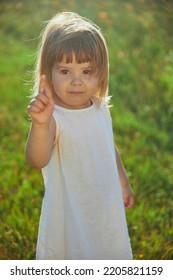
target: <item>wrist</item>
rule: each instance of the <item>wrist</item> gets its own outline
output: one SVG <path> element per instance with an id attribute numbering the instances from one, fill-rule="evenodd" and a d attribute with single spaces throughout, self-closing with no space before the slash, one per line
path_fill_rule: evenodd
<path id="1" fill-rule="evenodd" d="M 130 187 L 130 183 L 128 179 L 129 178 L 125 178 L 127 179 L 121 180 L 121 185 L 123 189 L 131 188 Z"/>
<path id="2" fill-rule="evenodd" d="M 36 128 L 40 129 L 39 128 L 41 129 L 44 128 L 42 129 L 47 128 L 50 126 L 51 120 L 50 118 L 49 120 L 45 122 L 41 122 L 41 123 L 35 120 L 32 120 L 32 127 Z"/>
<path id="3" fill-rule="evenodd" d="M 121 184 L 122 188 L 122 189 L 126 189 L 130 188 L 130 184 L 129 183 L 127 184 Z"/>

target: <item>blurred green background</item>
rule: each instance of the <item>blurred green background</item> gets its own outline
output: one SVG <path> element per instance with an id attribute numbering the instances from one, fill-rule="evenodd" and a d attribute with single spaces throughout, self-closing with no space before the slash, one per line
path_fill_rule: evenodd
<path id="1" fill-rule="evenodd" d="M 173 1 L 117 0 L 89 0 L 85 1 L 75 0 L 43 0 L 37 1 L 29 0 L 17 1 L 0 0 L 0 87 L 1 91 L 0 96 L 0 259 L 34 259 L 41 204 L 44 191 L 43 183 L 40 171 L 32 169 L 26 162 L 24 156 L 24 150 L 30 123 L 26 111 L 31 85 L 32 74 L 39 36 L 43 21 L 48 20 L 58 12 L 65 10 L 75 11 L 92 20 L 100 26 L 108 43 L 110 59 L 110 88 L 109 93 L 112 97 L 113 106 L 111 110 L 115 139 L 135 193 L 136 203 L 134 207 L 126 211 L 133 252 L 135 259 L 173 259 L 173 114 Z"/>

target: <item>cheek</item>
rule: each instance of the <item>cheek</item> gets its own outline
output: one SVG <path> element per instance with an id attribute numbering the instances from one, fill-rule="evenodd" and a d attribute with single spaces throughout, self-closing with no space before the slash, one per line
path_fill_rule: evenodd
<path id="1" fill-rule="evenodd" d="M 56 85 L 59 81 L 59 79 L 57 75 L 53 72 L 52 75 L 52 81 L 53 85 Z"/>
<path id="2" fill-rule="evenodd" d="M 52 76 L 52 82 L 54 90 L 56 91 L 63 87 L 65 84 L 63 80 L 62 81 L 62 77 L 60 80 L 60 77 L 59 77 L 56 75 L 57 76 L 53 75 Z"/>
<path id="3" fill-rule="evenodd" d="M 54 97 L 58 95 L 59 95 L 59 94 L 62 90 L 61 91 L 62 86 L 61 88 L 61 83 L 57 78 L 53 77 L 52 77 L 52 83 L 53 95 Z"/>
<path id="4" fill-rule="evenodd" d="M 98 79 L 92 79 L 94 80 L 90 80 L 90 88 L 94 89 L 93 90 L 97 89 L 98 85 Z"/>

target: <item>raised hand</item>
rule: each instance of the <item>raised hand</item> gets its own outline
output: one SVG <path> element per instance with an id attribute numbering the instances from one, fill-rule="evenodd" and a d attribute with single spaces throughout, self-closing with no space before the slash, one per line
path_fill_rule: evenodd
<path id="1" fill-rule="evenodd" d="M 42 75 L 40 79 L 39 87 L 39 91 L 38 95 L 33 98 L 35 99 L 32 99 L 27 109 L 28 113 L 31 117 L 33 121 L 40 125 L 43 125 L 50 121 L 54 108 L 54 103 L 51 91 L 50 90 L 47 86 L 46 80 L 46 76 L 44 75 Z"/>

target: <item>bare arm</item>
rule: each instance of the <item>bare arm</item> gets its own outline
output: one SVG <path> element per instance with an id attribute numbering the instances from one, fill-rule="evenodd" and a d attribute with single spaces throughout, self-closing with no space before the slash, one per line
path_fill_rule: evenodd
<path id="1" fill-rule="evenodd" d="M 28 107 L 28 112 L 32 119 L 32 123 L 31 127 L 26 146 L 26 153 L 25 151 L 27 161 L 35 168 L 41 168 L 45 166 L 49 161 L 53 145 L 55 134 L 55 121 L 52 115 L 54 107 L 54 104 L 51 93 L 46 86 L 46 77 L 42 76 L 40 80 L 39 93 L 31 102 Z"/>
<path id="2" fill-rule="evenodd" d="M 129 180 L 127 175 L 123 164 L 119 153 L 116 147 L 115 148 L 116 158 L 118 171 L 121 185 L 122 189 L 124 204 L 126 208 L 129 208 L 133 206 L 134 204 L 134 195 L 130 185 Z"/>

